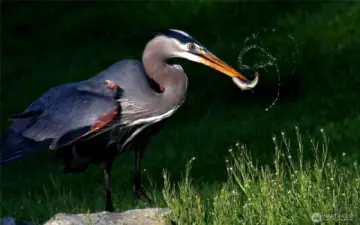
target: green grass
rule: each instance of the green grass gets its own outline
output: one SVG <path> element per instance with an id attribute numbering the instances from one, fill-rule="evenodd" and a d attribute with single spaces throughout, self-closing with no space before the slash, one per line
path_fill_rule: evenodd
<path id="1" fill-rule="evenodd" d="M 279 139 L 274 135 L 275 151 L 272 164 L 259 166 L 245 145 L 238 143 L 234 149 L 229 150 L 231 154 L 230 160 L 227 159 L 228 180 L 220 186 L 212 189 L 211 185 L 200 188 L 193 185 L 190 173 L 191 165 L 198 163 L 192 159 L 187 165 L 183 180 L 175 184 L 171 183 L 169 174 L 164 170 L 164 186 L 163 195 L 166 205 L 173 209 L 171 219 L 181 224 L 283 224 L 311 224 L 315 222 L 329 224 L 358 224 L 360 220 L 358 214 L 360 207 L 360 167 L 357 161 L 351 162 L 350 166 L 344 167 L 343 163 L 349 163 L 345 152 L 338 161 L 329 155 L 329 141 L 322 129 L 323 140 L 319 141 L 312 139 L 311 142 L 314 159 L 306 162 L 303 157 L 305 147 L 298 129 L 296 127 L 297 143 L 291 142 L 283 132 Z M 293 159 L 296 153 L 297 159 Z"/>
<path id="2" fill-rule="evenodd" d="M 260 82 L 254 93 L 239 91 L 229 78 L 204 66 L 181 60 L 173 60 L 184 68 L 189 78 L 188 96 L 183 106 L 167 122 L 163 130 L 152 138 L 144 157 L 143 167 L 156 185 L 158 201 L 162 203 L 163 169 L 167 170 L 174 182 L 180 181 L 183 170 L 189 159 L 195 157 L 196 161 L 192 165 L 192 187 L 203 190 L 202 200 L 190 214 L 189 218 L 213 222 L 226 216 L 203 202 L 207 198 L 214 200 L 216 193 L 220 202 L 226 198 L 229 188 L 238 187 L 236 182 L 230 183 L 225 161 L 228 156 L 228 148 L 238 141 L 245 144 L 260 167 L 273 162 L 273 147 L 272 136 L 283 131 L 293 143 L 297 143 L 293 128 L 296 124 L 304 135 L 304 139 L 314 137 L 317 141 L 321 136 L 318 131 L 323 127 L 330 140 L 328 156 L 338 161 L 334 165 L 339 180 L 344 172 L 338 163 L 344 151 L 349 162 L 340 165 L 351 168 L 353 162 L 359 160 L 360 136 L 360 109 L 358 90 L 360 82 L 360 35 L 358 27 L 360 4 L 354 2 L 306 3 L 302 2 L 284 3 L 279 6 L 278 2 L 215 2 L 207 1 L 185 2 L 170 1 L 166 2 L 147 2 L 69 3 L 52 2 L 2 3 L 2 14 L 1 127 L 3 131 L 9 124 L 6 119 L 8 114 L 23 111 L 29 104 L 50 87 L 60 84 L 89 78 L 118 60 L 128 58 L 140 59 L 143 48 L 150 37 L 148 33 L 161 28 L 177 28 L 187 31 L 223 60 L 237 68 L 236 58 L 244 46 L 243 39 L 262 30 L 275 28 L 277 32 L 263 34 L 258 40 L 260 45 L 269 49 L 277 57 L 281 75 L 281 89 L 279 103 L 268 112 L 264 109 L 276 96 L 277 78 L 273 71 L 261 71 Z M 91 212 L 104 210 L 104 194 L 103 173 L 100 167 L 93 166 L 81 175 L 66 175 L 62 173 L 62 164 L 47 152 L 42 154 L 15 162 L 1 168 L 1 215 L 8 215 L 27 220 L 44 221 L 57 212 Z M 291 218 L 309 222 L 309 210 L 327 213 L 327 202 L 319 201 L 319 206 L 302 195 L 299 209 L 285 205 L 296 196 L 277 196 L 280 205 L 289 216 L 285 217 L 265 205 L 257 205 L 237 212 L 242 215 L 252 215 L 251 220 L 263 224 L 267 218 L 277 220 Z M 117 211 L 145 206 L 134 198 L 131 186 L 134 156 L 131 152 L 121 156 L 116 160 L 111 178 L 114 202 Z M 271 184 L 265 175 L 269 175 L 271 171 L 265 171 L 254 184 L 255 190 L 264 184 L 265 192 L 260 192 L 259 198 L 271 191 Z M 299 53 L 296 59 L 295 73 L 289 56 L 296 50 L 289 44 L 288 33 L 294 36 Z M 313 155 L 309 140 L 304 140 L 303 163 L 313 162 Z M 291 170 L 284 168 L 282 177 L 277 177 L 284 183 L 291 181 Z M 331 188 L 339 199 L 336 204 L 345 205 L 341 195 L 337 195 L 336 191 L 346 191 L 347 187 Z M 303 170 L 306 180 L 314 175 L 316 166 Z M 186 216 L 184 212 L 175 211 L 178 220 Z M 255 212 L 259 209 L 274 216 L 269 217 Z M 144 185 L 149 188 L 149 183 L 144 175 Z M 208 212 L 214 212 L 218 218 L 212 218 Z M 319 186 L 314 193 L 319 193 L 323 186 Z M 304 194 L 301 189 L 296 189 L 298 194 Z M 296 155 L 295 148 L 291 153 Z"/>

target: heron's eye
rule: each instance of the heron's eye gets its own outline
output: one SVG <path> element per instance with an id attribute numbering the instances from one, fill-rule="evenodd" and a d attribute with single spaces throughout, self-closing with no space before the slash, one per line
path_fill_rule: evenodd
<path id="1" fill-rule="evenodd" d="M 190 43 L 188 46 L 189 50 L 194 50 L 195 48 L 195 44 L 194 43 Z"/>

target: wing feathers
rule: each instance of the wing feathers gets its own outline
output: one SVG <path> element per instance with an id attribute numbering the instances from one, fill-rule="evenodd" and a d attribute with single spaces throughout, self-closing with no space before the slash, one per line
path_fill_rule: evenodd
<path id="1" fill-rule="evenodd" d="M 118 113 L 118 108 L 114 108 L 111 112 L 103 114 L 97 119 L 95 124 L 88 126 L 82 127 L 75 130 L 70 131 L 61 136 L 59 139 L 54 139 L 50 147 L 50 149 L 56 149 L 61 147 L 72 143 L 81 138 L 99 130 L 99 129 L 103 127 L 109 123 L 115 118 Z"/>
<path id="2" fill-rule="evenodd" d="M 11 115 L 7 118 L 10 120 L 25 119 L 27 119 L 32 117 L 36 117 L 40 115 L 43 111 L 41 110 L 32 110 L 34 111 L 29 111 L 17 114 Z"/>

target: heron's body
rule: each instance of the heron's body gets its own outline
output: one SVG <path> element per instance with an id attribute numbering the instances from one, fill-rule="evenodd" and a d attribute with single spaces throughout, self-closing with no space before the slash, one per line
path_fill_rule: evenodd
<path id="1" fill-rule="evenodd" d="M 186 98 L 187 84 L 187 77 L 180 65 L 170 65 L 166 63 L 166 58 L 181 57 L 205 64 L 227 74 L 237 80 L 236 84 L 243 89 L 250 88 L 256 85 L 257 80 L 250 83 L 241 75 L 205 49 L 202 45 L 183 32 L 175 30 L 171 30 L 166 33 L 157 36 L 148 43 L 144 51 L 142 61 L 132 60 L 121 60 L 88 80 L 60 85 L 50 89 L 34 102 L 23 113 L 10 117 L 14 121 L 2 136 L 1 164 L 29 154 L 39 149 L 50 149 L 57 150 L 60 156 L 64 159 L 65 167 L 65 172 L 83 172 L 90 163 L 99 163 L 103 166 L 106 186 L 107 210 L 113 211 L 110 195 L 109 173 L 115 156 L 127 149 L 134 149 L 136 153 L 134 181 L 134 190 L 138 197 L 150 201 L 142 191 L 140 183 L 140 162 L 143 151 L 150 136 L 161 128 L 161 122 L 172 115 L 179 108 Z"/>
<path id="2" fill-rule="evenodd" d="M 184 77 L 183 88 L 183 95 L 179 96 L 176 102 L 172 101 L 168 108 L 164 108 L 156 107 L 164 96 L 165 92 L 161 93 L 157 85 L 153 83 L 146 74 L 143 65 L 140 61 L 132 60 L 123 60 L 114 64 L 104 71 L 84 82 L 98 83 L 100 86 L 103 80 L 111 80 L 118 84 L 120 89 L 120 98 L 117 100 L 120 106 L 119 113 L 115 119 L 98 131 L 100 134 L 92 138 L 84 137 L 74 144 L 76 147 L 76 151 L 81 158 L 82 164 L 74 162 L 79 158 L 74 157 L 74 153 L 71 146 L 67 146 L 59 151 L 67 162 L 66 171 L 73 172 L 77 172 L 85 170 L 89 163 L 100 163 L 124 151 L 131 149 L 137 149 L 141 150 L 145 148 L 150 136 L 158 132 L 163 125 L 159 122 L 164 120 L 173 114 L 184 101 L 186 96 L 187 80 L 185 73 L 179 67 L 179 73 L 182 73 Z M 92 97 L 92 101 L 87 103 L 87 105 L 100 105 L 99 99 Z M 107 112 L 106 107 L 97 107 L 97 111 L 101 114 Z M 108 102 L 113 107 L 113 98 L 109 97 Z M 150 112 L 149 108 L 155 106 L 155 110 Z M 74 107 L 75 111 L 79 111 L 79 109 Z M 87 115 L 86 110 L 82 112 Z M 132 71 L 128 73 L 122 71 Z M 89 124 L 94 121 L 92 119 Z M 80 123 L 76 126 L 80 127 Z"/>

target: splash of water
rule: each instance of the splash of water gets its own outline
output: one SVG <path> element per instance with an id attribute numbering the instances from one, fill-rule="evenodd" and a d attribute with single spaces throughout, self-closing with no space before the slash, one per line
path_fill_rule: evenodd
<path id="1" fill-rule="evenodd" d="M 255 41 L 260 39 L 260 34 L 271 33 L 276 32 L 276 29 L 268 29 L 264 28 L 261 32 L 254 33 L 251 35 L 245 38 L 244 43 L 245 46 L 240 53 L 238 57 L 238 60 L 241 70 L 248 70 L 259 71 L 260 69 L 267 73 L 271 67 L 273 67 L 277 76 L 277 91 L 276 95 L 271 104 L 266 107 L 264 111 L 270 111 L 271 108 L 275 106 L 280 97 L 281 75 L 279 65 L 280 64 L 275 56 L 271 53 L 269 49 L 262 47 L 258 44 L 250 44 L 247 42 Z M 258 52 L 261 57 L 266 59 L 263 61 L 259 61 L 252 66 L 245 64 L 243 59 L 250 51 L 254 51 Z M 298 48 L 294 37 L 289 33 L 287 37 L 291 40 L 292 46 L 296 49 L 292 53 L 292 61 L 293 65 L 292 74 L 296 73 L 295 72 L 296 58 L 298 54 Z M 260 73 L 260 75 L 264 75 L 264 73 Z"/>
<path id="2" fill-rule="evenodd" d="M 255 44 L 254 44 L 244 48 L 240 53 L 238 59 L 239 64 L 241 65 L 240 68 L 244 70 L 251 69 L 258 71 L 262 68 L 265 72 L 269 72 L 268 71 L 267 67 L 275 67 L 275 70 L 277 75 L 278 83 L 277 92 L 276 96 L 272 102 L 269 106 L 265 108 L 265 111 L 268 111 L 275 105 L 279 98 L 280 94 L 280 88 L 281 84 L 280 79 L 280 72 L 277 60 L 269 51 Z M 250 50 L 256 50 L 260 51 L 260 55 L 266 58 L 268 60 L 256 63 L 253 67 L 247 66 L 249 65 L 244 64 L 243 59 L 243 58 Z M 258 35 L 255 35 L 254 38 Z"/>

